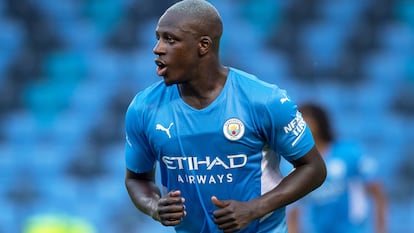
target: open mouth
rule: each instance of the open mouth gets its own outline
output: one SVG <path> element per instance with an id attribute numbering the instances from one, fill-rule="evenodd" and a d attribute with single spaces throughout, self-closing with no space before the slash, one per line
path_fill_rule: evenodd
<path id="1" fill-rule="evenodd" d="M 158 76 L 165 76 L 167 68 L 166 64 L 162 61 L 158 59 L 155 59 L 155 64 L 157 65 L 157 69 L 156 71 Z"/>

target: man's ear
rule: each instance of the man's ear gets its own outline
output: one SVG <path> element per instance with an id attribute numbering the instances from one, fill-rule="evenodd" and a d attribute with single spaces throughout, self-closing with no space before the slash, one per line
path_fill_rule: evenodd
<path id="1" fill-rule="evenodd" d="M 210 37 L 208 36 L 202 36 L 199 43 L 199 54 L 202 56 L 206 54 L 207 52 L 208 54 L 208 52 L 211 47 L 213 42 L 212 41 Z"/>

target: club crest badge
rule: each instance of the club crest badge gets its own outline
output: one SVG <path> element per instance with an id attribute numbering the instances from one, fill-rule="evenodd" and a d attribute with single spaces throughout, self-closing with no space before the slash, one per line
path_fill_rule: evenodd
<path id="1" fill-rule="evenodd" d="M 224 123 L 223 128 L 223 132 L 226 138 L 232 141 L 234 141 L 239 140 L 243 136 L 245 131 L 245 127 L 242 121 L 236 118 L 230 118 Z"/>

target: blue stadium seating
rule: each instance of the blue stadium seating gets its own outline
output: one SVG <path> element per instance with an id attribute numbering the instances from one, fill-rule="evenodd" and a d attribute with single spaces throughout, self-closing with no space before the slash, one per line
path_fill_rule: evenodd
<path id="1" fill-rule="evenodd" d="M 24 40 L 25 36 L 25 32 L 21 25 L 16 21 L 4 19 L 3 18 L 0 22 L 0 29 L 2 32 L 0 35 L 0 52 L 7 55 L 11 56 L 15 56 L 16 55 L 19 48 L 21 48 L 25 42 Z"/>
<path id="2" fill-rule="evenodd" d="M 124 111 L 135 93 L 160 79 L 155 73 L 154 55 L 152 50 L 156 43 L 154 34 L 159 10 L 167 7 L 167 1 L 149 9 L 146 20 L 134 14 L 134 7 L 147 6 L 145 1 L 117 0 L 72 1 L 39 0 L 22 5 L 12 1 L 0 1 L 0 84 L 3 88 L 16 90 L 18 94 L 13 103 L 0 103 L 0 206 L 0 232 L 21 233 L 24 220 L 36 214 L 51 213 L 79 216 L 93 223 L 100 233 L 126 232 L 173 232 L 171 228 L 163 227 L 135 209 L 129 199 L 123 184 L 124 168 L 124 140 L 123 129 Z M 392 1 L 391 15 L 384 14 L 384 1 L 364 0 L 312 0 L 312 9 L 293 9 L 306 1 L 250 1 L 213 0 L 224 20 L 224 33 L 221 46 L 222 63 L 254 73 L 260 78 L 285 88 L 298 103 L 313 101 L 326 106 L 334 121 L 335 129 L 340 136 L 361 141 L 366 149 L 376 156 L 383 169 L 382 177 L 390 196 L 389 232 L 414 232 L 414 227 L 399 225 L 399 221 L 413 221 L 414 199 L 399 200 L 397 195 L 393 196 L 404 182 L 396 180 L 400 165 L 408 155 L 405 151 L 413 139 L 414 125 L 411 115 L 392 110 L 402 85 L 414 84 L 414 3 L 407 0 Z M 334 82 L 341 78 L 327 72 L 321 79 L 300 81 L 294 76 L 301 64 L 296 63 L 298 57 L 305 60 L 317 70 L 340 69 L 341 59 L 351 51 L 360 66 L 362 79 L 357 83 Z M 116 28 L 127 23 L 136 37 L 136 47 L 127 51 L 111 44 L 111 37 L 118 33 Z M 37 71 L 21 77 L 12 70 L 13 65 L 19 64 L 18 70 L 31 70 L 19 66 L 32 65 L 16 62 L 22 54 L 29 54 L 40 59 Z M 270 40 L 282 25 L 295 27 L 288 31 L 290 48 L 269 46 Z M 357 52 L 351 45 L 350 38 L 359 38 L 357 27 L 365 24 L 375 35 L 373 41 L 361 44 Z M 39 21 L 49 22 L 58 45 L 50 46 L 34 41 L 48 32 L 47 28 L 34 28 Z M 89 176 L 76 169 L 76 163 L 94 164 L 103 171 Z M 25 191 L 33 194 L 33 199 L 23 195 Z M 25 190 L 22 182 L 30 183 Z"/>
<path id="3" fill-rule="evenodd" d="M 414 51 L 414 30 L 406 26 L 401 22 L 394 22 L 388 24 L 383 27 L 378 38 L 379 38 L 381 46 L 383 46 L 385 50 L 389 51 L 393 53 L 396 53 L 401 56 L 410 56 L 410 51 Z"/>

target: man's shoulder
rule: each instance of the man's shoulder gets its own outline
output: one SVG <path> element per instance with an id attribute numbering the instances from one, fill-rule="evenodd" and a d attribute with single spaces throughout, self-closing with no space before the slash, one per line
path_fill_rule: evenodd
<path id="1" fill-rule="evenodd" d="M 255 75 L 239 69 L 232 67 L 230 67 L 230 72 L 231 76 L 235 78 L 238 82 L 245 83 L 261 85 L 267 86 L 270 85 L 274 85 L 269 83 L 268 83 L 260 79 Z"/>
<path id="2" fill-rule="evenodd" d="M 234 81 L 234 87 L 240 89 L 246 89 L 249 93 L 253 93 L 252 92 L 256 95 L 270 95 L 271 93 L 275 94 L 276 93 L 282 93 L 285 91 L 281 89 L 275 84 L 271 83 L 262 80 L 256 76 L 250 73 L 234 68 L 230 68 L 230 75 L 231 77 Z"/>
<path id="3" fill-rule="evenodd" d="M 140 91 L 136 94 L 136 97 L 144 98 L 148 98 L 156 96 L 166 90 L 167 90 L 167 86 L 165 85 L 163 81 L 159 81 L 154 83 Z"/>
<path id="4" fill-rule="evenodd" d="M 136 110 L 141 109 L 146 109 L 149 105 L 153 105 L 158 101 L 159 101 L 164 94 L 169 88 L 161 81 L 157 82 L 138 92 L 131 101 L 129 107 L 130 108 L 132 108 Z"/>
<path id="5" fill-rule="evenodd" d="M 237 77 L 247 78 L 250 79 L 257 80 L 258 78 L 254 75 L 243 70 L 233 67 L 229 67 L 230 71 L 230 75 L 231 74 Z"/>
<path id="6" fill-rule="evenodd" d="M 142 90 L 141 90 L 135 95 L 134 100 L 136 102 L 144 103 L 145 102 L 152 102 L 156 99 L 158 99 L 170 88 L 166 86 L 163 81 L 159 81 L 159 82 L 154 83 Z"/>
<path id="7" fill-rule="evenodd" d="M 254 75 L 232 68 L 232 75 L 234 81 L 233 90 L 234 93 L 240 93 L 251 101 L 257 104 L 256 106 L 272 106 L 273 109 L 278 109 L 284 111 L 283 109 L 288 110 L 288 111 L 296 106 L 295 102 L 290 98 L 286 90 L 280 87 L 276 84 L 267 82 L 262 80 Z"/>

